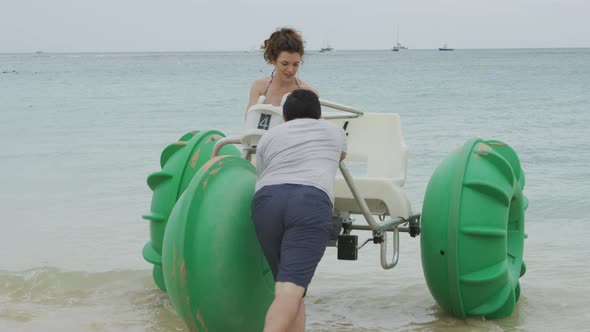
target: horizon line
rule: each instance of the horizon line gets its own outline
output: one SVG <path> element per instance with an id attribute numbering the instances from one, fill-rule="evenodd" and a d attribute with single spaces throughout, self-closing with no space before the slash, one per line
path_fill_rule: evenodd
<path id="1" fill-rule="evenodd" d="M 253 53 L 260 52 L 260 50 L 250 50 L 246 49 L 244 50 L 177 50 L 173 51 L 169 50 L 164 51 L 160 50 L 116 51 L 45 51 L 41 50 L 25 52 L 11 51 L 5 52 L 0 50 L 0 54 L 96 54 L 119 53 L 218 53 L 222 52 L 227 53 Z M 490 48 L 461 48 L 453 47 L 454 51 L 461 50 L 523 50 L 556 49 L 589 49 L 590 46 L 585 46 L 583 47 L 512 47 Z M 364 51 L 392 51 L 391 47 L 384 49 L 341 49 L 332 51 L 332 52 L 347 51 L 345 52 Z M 416 48 L 406 49 L 401 52 L 414 51 L 438 51 L 438 47 L 434 48 Z M 320 49 L 310 49 L 306 52 L 320 52 Z"/>

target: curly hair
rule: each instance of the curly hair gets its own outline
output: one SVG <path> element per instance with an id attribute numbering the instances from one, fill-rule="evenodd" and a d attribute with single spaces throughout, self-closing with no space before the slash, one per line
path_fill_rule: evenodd
<path id="1" fill-rule="evenodd" d="M 270 37 L 264 41 L 262 48 L 264 51 L 264 59 L 269 63 L 276 61 L 280 53 L 284 51 L 291 53 L 299 53 L 302 57 L 304 53 L 304 42 L 299 32 L 291 28 L 285 28 L 281 28 L 272 33 Z"/>

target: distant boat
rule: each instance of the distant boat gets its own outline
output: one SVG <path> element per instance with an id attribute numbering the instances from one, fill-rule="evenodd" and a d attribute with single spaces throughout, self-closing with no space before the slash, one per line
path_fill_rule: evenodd
<path id="1" fill-rule="evenodd" d="M 402 50 L 406 50 L 407 48 L 407 47 L 400 43 L 399 40 L 399 25 L 397 31 L 396 43 L 392 49 L 392 51 L 396 51 L 395 52 Z"/>
<path id="2" fill-rule="evenodd" d="M 262 45 L 258 47 L 256 47 L 254 46 L 250 48 L 251 49 L 244 51 L 247 53 L 254 53 L 263 52 L 263 47 Z"/>
<path id="3" fill-rule="evenodd" d="M 334 51 L 334 47 L 333 49 L 330 45 L 327 45 L 327 47 L 323 48 L 320 49 L 320 52 L 330 52 Z"/>
<path id="4" fill-rule="evenodd" d="M 407 48 L 407 47 L 398 42 L 397 42 L 395 46 L 391 50 L 396 52 L 402 50 L 406 50 Z"/>
<path id="5" fill-rule="evenodd" d="M 452 48 L 448 48 L 447 44 L 442 44 L 444 45 L 440 48 L 437 49 L 440 51 L 454 51 L 454 49 Z"/>

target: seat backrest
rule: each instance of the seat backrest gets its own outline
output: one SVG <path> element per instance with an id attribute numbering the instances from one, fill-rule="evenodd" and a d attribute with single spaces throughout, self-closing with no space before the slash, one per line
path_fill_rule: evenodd
<path id="1" fill-rule="evenodd" d="M 247 112 L 245 122 L 245 130 L 256 129 L 260 129 L 267 130 L 276 125 L 280 124 L 284 122 L 282 114 L 282 107 L 273 106 L 268 104 L 256 104 L 251 107 Z"/>
<path id="2" fill-rule="evenodd" d="M 246 113 L 245 126 L 245 130 L 242 139 L 242 144 L 249 147 L 255 147 L 263 134 L 271 128 L 284 122 L 282 111 L 282 106 L 275 106 L 268 104 L 263 104 L 259 103 L 251 106 Z"/>
<path id="3" fill-rule="evenodd" d="M 403 138 L 399 115 L 392 113 L 366 113 L 358 118 L 346 119 L 328 120 L 334 122 L 346 130 L 348 148 L 346 160 L 354 162 L 366 162 L 367 177 L 382 178 L 390 178 L 405 181 L 407 170 L 407 147 Z"/>

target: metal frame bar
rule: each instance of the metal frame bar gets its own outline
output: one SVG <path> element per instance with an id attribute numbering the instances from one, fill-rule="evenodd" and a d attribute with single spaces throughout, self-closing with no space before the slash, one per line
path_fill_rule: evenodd
<path id="1" fill-rule="evenodd" d="M 395 228 L 396 229 L 400 232 L 405 233 L 409 233 L 411 228 L 407 227 L 401 227 L 393 226 L 383 230 L 383 232 L 393 232 Z M 352 230 L 372 231 L 374 230 L 369 226 L 367 225 L 356 225 L 354 224 L 348 227 Z"/>
<path id="2" fill-rule="evenodd" d="M 328 107 L 334 109 L 354 114 L 350 115 L 338 115 L 328 116 L 324 117 L 324 119 L 335 119 L 356 118 L 362 116 L 364 113 L 360 110 L 356 108 L 349 106 L 333 102 L 327 100 L 319 99 L 320 105 Z M 211 158 L 216 157 L 219 153 L 220 149 L 224 146 L 228 144 L 241 144 L 241 137 L 235 136 L 230 137 L 226 137 L 219 140 L 215 145 L 213 149 L 211 154 Z M 242 151 L 242 156 L 246 159 L 250 160 L 252 154 L 256 152 L 249 148 L 249 151 Z"/>
<path id="3" fill-rule="evenodd" d="M 223 146 L 230 144 L 241 144 L 241 138 L 234 136 L 232 137 L 225 137 L 221 139 L 215 144 L 211 154 L 211 158 L 212 158 L 216 157 Z M 242 157 L 246 158 L 245 157 L 245 154 L 243 152 Z"/>
<path id="4" fill-rule="evenodd" d="M 355 200 L 361 209 L 362 213 L 370 228 L 372 230 L 379 233 L 379 235 L 383 237 L 383 242 L 380 243 L 381 249 L 380 253 L 381 259 L 381 265 L 383 269 L 391 269 L 396 265 L 399 259 L 399 231 L 398 226 L 408 221 L 403 218 L 394 218 L 381 223 L 377 222 L 373 217 L 364 199 L 355 184 L 351 174 L 343 160 L 341 161 L 339 167 L 342 174 Z M 387 230 L 392 230 L 394 234 L 393 239 L 393 257 L 391 261 L 387 260 Z"/>
<path id="5" fill-rule="evenodd" d="M 363 112 L 356 108 L 349 106 L 333 102 L 327 100 L 319 99 L 320 105 L 328 107 L 334 109 L 350 113 L 353 113 L 350 115 L 325 115 L 321 117 L 324 119 L 348 119 L 357 118 L 365 114 Z"/>
<path id="6" fill-rule="evenodd" d="M 320 103 L 320 105 L 328 107 L 346 112 L 355 114 L 359 116 L 363 116 L 364 112 L 356 108 L 349 106 L 337 103 L 322 99 L 319 99 Z"/>

